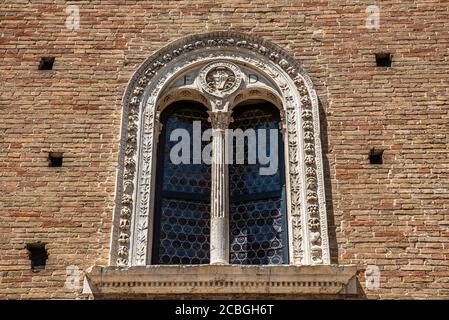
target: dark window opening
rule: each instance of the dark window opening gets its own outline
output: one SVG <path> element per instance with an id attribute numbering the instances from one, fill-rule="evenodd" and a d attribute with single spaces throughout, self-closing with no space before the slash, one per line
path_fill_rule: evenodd
<path id="1" fill-rule="evenodd" d="M 172 162 L 170 155 L 173 148 L 179 141 L 171 141 L 170 136 L 175 129 L 186 129 L 193 140 L 194 120 L 200 122 L 202 133 L 209 128 L 207 109 L 200 104 L 188 101 L 181 101 L 173 104 L 164 110 L 161 116 L 163 127 L 158 148 L 157 169 L 157 184 L 156 195 L 152 263 L 165 265 L 170 264 L 208 264 L 210 260 L 210 211 L 211 179 L 211 167 L 203 161 L 198 162 L 194 158 L 193 143 L 190 144 L 190 155 L 189 162 L 176 164 Z M 202 141 L 201 150 L 207 145 L 209 141 Z"/>
<path id="2" fill-rule="evenodd" d="M 44 244 L 42 243 L 35 243 L 31 244 L 27 244 L 26 249 L 28 250 L 29 254 L 29 258 L 31 262 L 31 269 L 34 270 L 38 271 L 40 270 L 44 270 L 46 265 L 46 261 L 48 258 L 48 254 Z"/>
<path id="3" fill-rule="evenodd" d="M 370 151 L 369 158 L 370 164 L 383 164 L 383 150 L 373 149 Z"/>
<path id="4" fill-rule="evenodd" d="M 244 132 L 248 129 L 254 129 L 257 133 L 253 139 L 256 144 L 256 149 L 260 148 L 262 144 L 260 139 L 265 139 L 266 145 L 265 153 L 268 155 L 270 151 L 270 144 L 278 143 L 277 155 L 269 155 L 278 157 L 278 168 L 274 174 L 261 174 L 260 168 L 268 166 L 260 164 L 258 160 L 254 163 L 249 163 L 249 139 L 245 139 L 243 155 L 244 155 L 244 164 L 238 164 L 235 157 L 229 167 L 229 186 L 230 202 L 229 206 L 230 226 L 230 264 L 261 265 L 288 264 L 288 244 L 285 193 L 285 180 L 282 137 L 279 131 L 279 113 L 276 107 L 269 103 L 259 102 L 254 104 L 237 106 L 232 116 L 234 121 L 230 124 L 230 129 L 240 129 Z M 274 130 L 278 132 L 277 141 L 272 141 L 268 130 L 265 137 L 259 135 L 258 129 Z M 236 141 L 232 142 L 233 159 L 236 155 Z"/>
<path id="5" fill-rule="evenodd" d="M 375 55 L 376 59 L 376 63 L 377 67 L 391 67 L 392 63 L 392 57 L 390 53 L 378 53 L 376 54 Z"/>
<path id="6" fill-rule="evenodd" d="M 63 159 L 63 154 L 59 152 L 50 152 L 48 157 L 49 163 L 49 167 L 62 167 Z"/>
<path id="7" fill-rule="evenodd" d="M 42 57 L 39 65 L 38 70 L 52 70 L 53 68 L 54 60 L 55 62 L 55 57 Z"/>

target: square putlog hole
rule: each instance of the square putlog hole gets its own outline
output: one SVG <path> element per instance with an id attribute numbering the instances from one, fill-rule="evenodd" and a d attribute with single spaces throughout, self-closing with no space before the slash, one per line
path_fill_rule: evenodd
<path id="1" fill-rule="evenodd" d="M 370 152 L 369 157 L 370 164 L 383 164 L 383 150 L 376 149 L 372 149 Z"/>
<path id="2" fill-rule="evenodd" d="M 375 53 L 376 62 L 376 66 L 379 67 L 391 67 L 392 63 L 392 55 L 389 53 L 377 53 L 376 55 Z"/>
<path id="3" fill-rule="evenodd" d="M 55 57 L 42 57 L 39 64 L 38 70 L 52 70 L 54 65 Z"/>
<path id="4" fill-rule="evenodd" d="M 27 248 L 29 254 L 29 258 L 31 262 L 31 269 L 35 271 L 37 271 L 44 270 L 46 265 L 46 261 L 48 258 L 48 254 L 44 243 L 37 242 L 39 243 L 26 244 L 26 250 Z"/>
<path id="5" fill-rule="evenodd" d="M 50 167 L 62 167 L 63 161 L 63 153 L 59 152 L 50 152 L 48 156 L 49 166 Z"/>

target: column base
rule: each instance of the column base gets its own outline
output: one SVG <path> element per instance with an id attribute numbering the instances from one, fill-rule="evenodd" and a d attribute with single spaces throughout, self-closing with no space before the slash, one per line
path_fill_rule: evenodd
<path id="1" fill-rule="evenodd" d="M 212 261 L 211 260 L 210 265 L 228 265 L 229 263 L 228 261 L 224 260 L 218 260 L 214 261 Z"/>

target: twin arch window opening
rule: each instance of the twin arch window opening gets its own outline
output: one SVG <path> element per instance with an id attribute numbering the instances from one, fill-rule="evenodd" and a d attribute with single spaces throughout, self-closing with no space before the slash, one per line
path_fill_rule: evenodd
<path id="1" fill-rule="evenodd" d="M 210 258 L 211 169 L 208 163 L 174 164 L 170 158 L 170 152 L 177 141 L 171 141 L 170 136 L 173 131 L 181 128 L 186 130 L 192 135 L 194 121 L 200 121 L 202 132 L 210 128 L 207 110 L 203 105 L 188 101 L 182 101 L 173 104 L 165 109 L 161 116 L 162 129 L 157 158 L 157 181 L 152 258 L 152 264 L 209 264 Z M 234 160 L 228 166 L 229 212 L 229 263 L 234 264 L 261 265 L 276 264 L 287 264 L 289 260 L 285 192 L 284 152 L 282 137 L 278 133 L 278 167 L 275 173 L 270 175 L 262 175 L 260 162 L 248 163 L 248 139 L 245 139 L 245 162 L 237 165 Z M 232 114 L 233 122 L 229 125 L 229 129 L 240 129 L 244 131 L 248 129 L 279 129 L 280 118 L 278 109 L 269 102 L 255 102 L 236 106 Z M 272 143 L 270 135 L 266 135 L 268 145 Z M 210 142 L 202 141 L 203 147 Z M 236 146 L 233 142 L 234 154 Z M 190 151 L 190 157 L 195 156 Z"/>

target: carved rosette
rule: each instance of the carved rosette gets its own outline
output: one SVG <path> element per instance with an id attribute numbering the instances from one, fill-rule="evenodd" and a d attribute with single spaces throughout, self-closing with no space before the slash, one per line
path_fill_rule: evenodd
<path id="1" fill-rule="evenodd" d="M 309 93 L 302 79 L 297 79 L 296 81 L 300 95 L 301 103 L 301 115 L 303 135 L 304 157 L 304 163 L 306 170 L 306 199 L 307 227 L 309 233 L 310 251 L 310 259 L 312 264 L 323 264 L 323 257 L 321 228 L 319 211 L 318 186 L 315 145 L 315 137 L 312 104 Z"/>
<path id="2" fill-rule="evenodd" d="M 117 252 L 117 265 L 128 265 L 129 261 L 129 248 L 131 228 L 131 218 L 133 210 L 133 202 L 134 184 L 136 169 L 136 161 L 137 137 L 139 113 L 139 108 L 140 102 L 139 97 L 143 90 L 142 86 L 138 86 L 134 89 L 128 105 L 126 136 L 126 146 L 125 151 L 122 190 L 120 205 L 119 224 L 119 230 Z"/>
<path id="3" fill-rule="evenodd" d="M 245 59 L 277 82 L 284 98 L 286 107 L 285 121 L 288 145 L 290 193 L 290 205 L 294 245 L 293 250 L 293 262 L 300 264 L 304 262 L 303 238 L 307 228 L 312 264 L 328 263 L 328 259 L 323 259 L 323 250 L 328 250 L 322 231 L 325 220 L 325 209 L 322 205 L 324 198 L 321 176 L 317 176 L 317 170 L 321 170 L 316 144 L 316 126 L 314 126 L 317 103 L 310 80 L 300 66 L 279 48 L 259 39 L 251 39 L 242 34 L 217 32 L 204 35 L 192 36 L 178 41 L 160 50 L 144 63 L 134 75 L 123 98 L 123 136 L 121 152 L 121 166 L 118 177 L 116 216 L 114 224 L 114 236 L 111 258 L 118 266 L 143 265 L 147 263 L 149 217 L 151 210 L 152 159 L 157 132 L 155 114 L 161 89 L 167 80 L 165 69 L 175 61 L 185 61 L 185 64 L 199 62 L 194 56 L 194 51 L 203 52 L 207 49 L 216 49 L 236 51 L 236 58 L 243 54 Z M 241 72 L 237 66 L 227 61 L 220 60 L 209 64 L 201 70 L 200 78 L 201 86 L 207 93 L 220 99 L 238 89 L 242 80 Z M 290 87 L 285 83 L 279 82 L 280 76 L 277 70 L 267 64 L 265 60 L 284 72 L 296 86 L 301 101 L 296 101 Z M 142 101 L 144 94 L 151 86 L 148 101 Z M 307 226 L 301 214 L 302 209 L 307 211 Z M 301 205 L 302 193 L 306 192 L 307 203 Z M 299 155 L 302 149 L 304 154 L 304 164 L 300 163 Z M 301 189 L 304 173 L 306 181 L 305 191 Z M 129 258 L 131 241 L 133 248 L 133 260 Z M 298 130 L 302 130 L 303 141 L 299 140 Z M 144 130 L 141 140 L 138 135 Z M 145 102 L 145 108 L 140 107 Z"/>

